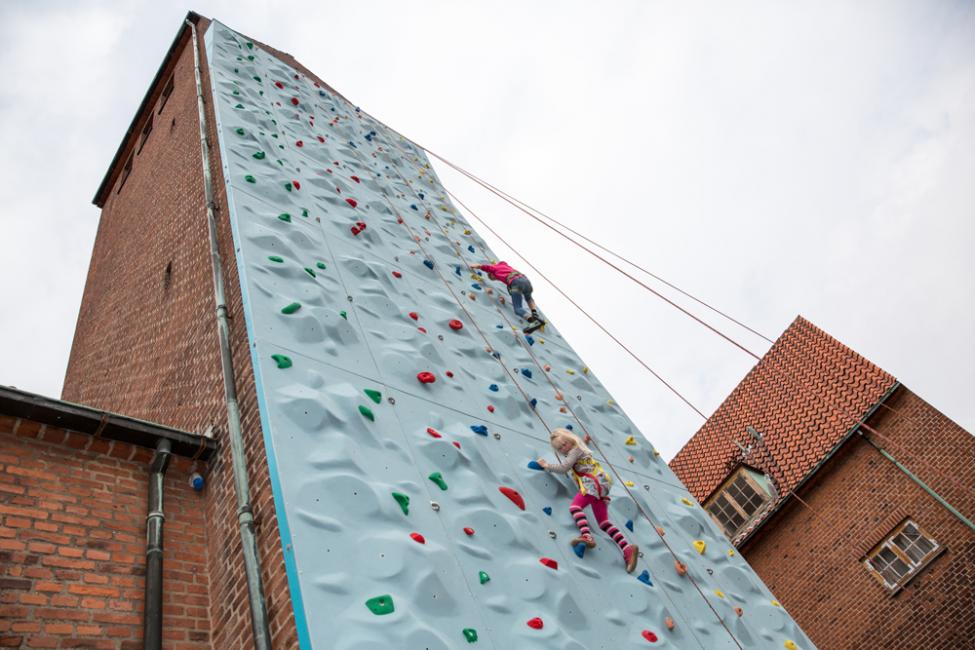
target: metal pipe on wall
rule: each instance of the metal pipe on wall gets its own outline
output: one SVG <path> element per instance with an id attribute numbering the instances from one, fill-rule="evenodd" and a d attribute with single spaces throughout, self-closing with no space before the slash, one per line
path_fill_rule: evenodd
<path id="1" fill-rule="evenodd" d="M 194 69 L 198 103 L 203 176 L 216 308 L 216 317 L 220 348 L 220 354 L 228 422 L 228 431 L 231 450 L 233 475 L 238 506 L 237 511 L 255 648 L 259 650 L 271 650 L 271 641 L 266 603 L 264 596 L 250 495 L 240 415 L 235 384 L 233 365 L 229 341 L 230 337 L 221 261 L 218 244 L 218 237 L 214 211 L 215 205 L 210 167 L 205 108 L 201 77 L 199 47 L 196 26 L 191 20 L 185 20 L 191 29 L 194 55 Z"/>
<path id="2" fill-rule="evenodd" d="M 148 490 L 148 500 L 146 534 L 146 566 L 144 620 L 144 649 L 149 650 L 162 650 L 162 580 L 163 558 L 163 530 L 165 518 L 163 510 L 163 489 L 165 474 L 171 454 L 171 445 L 169 439 L 160 439 L 157 444 L 156 452 L 151 463 Z"/>

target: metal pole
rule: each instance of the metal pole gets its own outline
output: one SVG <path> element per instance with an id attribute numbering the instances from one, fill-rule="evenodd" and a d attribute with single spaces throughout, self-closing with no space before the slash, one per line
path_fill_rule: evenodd
<path id="1" fill-rule="evenodd" d="M 209 158 L 206 119 L 200 69 L 199 48 L 195 24 L 187 20 L 192 32 L 195 77 L 198 103 L 203 175 L 216 307 L 216 317 L 220 348 L 220 354 L 228 422 L 228 429 L 232 460 L 233 475 L 238 506 L 237 511 L 255 648 L 259 650 L 271 650 L 271 641 L 266 603 L 264 596 L 249 488 L 239 409 L 234 378 L 234 371 L 229 341 L 230 337 L 221 261 L 219 250 Z"/>
<path id="2" fill-rule="evenodd" d="M 160 439 L 157 444 L 156 453 L 151 463 L 148 490 L 148 499 L 146 537 L 146 564 L 144 626 L 144 649 L 149 650 L 162 650 L 162 580 L 163 558 L 163 530 L 165 518 L 163 510 L 163 489 L 165 474 L 171 454 L 171 445 L 169 439 Z"/>

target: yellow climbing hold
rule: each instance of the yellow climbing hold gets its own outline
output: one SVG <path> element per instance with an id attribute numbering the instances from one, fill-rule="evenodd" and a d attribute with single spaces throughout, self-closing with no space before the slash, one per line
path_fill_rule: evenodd
<path id="1" fill-rule="evenodd" d="M 681 498 L 680 501 L 685 505 L 691 507 L 693 507 L 694 503 L 689 500 L 690 499 L 685 498 Z"/>
<path id="2" fill-rule="evenodd" d="M 723 592 L 719 589 L 715 589 L 713 593 L 718 597 L 723 599 L 725 596 Z"/>
<path id="3" fill-rule="evenodd" d="M 582 371 L 584 374 L 588 374 L 589 372 L 589 368 L 586 366 L 585 365 L 582 369 Z"/>
<path id="4" fill-rule="evenodd" d="M 635 483 L 632 481 L 631 481 L 627 480 L 629 481 L 624 481 L 624 485 L 628 487 L 635 487 Z"/>
<path id="5" fill-rule="evenodd" d="M 635 436 L 630 435 L 625 441 L 624 445 L 634 446 L 636 445 L 636 441 L 634 437 Z"/>
<path id="6" fill-rule="evenodd" d="M 734 557 L 735 555 L 735 554 L 734 550 L 730 549 L 729 549 L 727 554 L 728 554 L 729 557 Z M 776 601 L 773 601 L 773 605 L 775 602 Z"/>
<path id="7" fill-rule="evenodd" d="M 778 600 L 773 600 L 771 601 L 770 601 L 773 606 L 777 607 L 781 607 L 781 605 Z"/>
<path id="8" fill-rule="evenodd" d="M 610 399 L 608 400 L 607 401 L 607 405 L 610 406 L 614 406 L 615 404 L 614 400 Z"/>
<path id="9" fill-rule="evenodd" d="M 706 549 L 706 543 L 702 540 L 695 540 L 693 543 L 694 548 L 696 549 L 698 553 L 703 555 Z"/>
<path id="10" fill-rule="evenodd" d="M 655 457 L 659 457 L 661 455 L 659 451 L 655 449 L 653 449 L 653 454 Z"/>
<path id="11" fill-rule="evenodd" d="M 796 643 L 791 640 L 786 640 L 783 645 L 788 650 L 798 650 Z"/>
<path id="12" fill-rule="evenodd" d="M 566 373 L 570 375 L 574 375 L 576 374 L 574 370 L 570 369 L 568 369 L 567 368 Z"/>

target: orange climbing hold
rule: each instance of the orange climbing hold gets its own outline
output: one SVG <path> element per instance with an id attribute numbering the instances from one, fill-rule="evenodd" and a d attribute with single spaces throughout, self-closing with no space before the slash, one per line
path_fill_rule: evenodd
<path id="1" fill-rule="evenodd" d="M 672 618 L 670 617 L 666 617 L 664 622 L 667 629 L 671 631 L 675 629 L 675 624 Z"/>
<path id="2" fill-rule="evenodd" d="M 517 506 L 522 510 L 525 510 L 525 505 L 524 500 L 520 494 L 515 490 L 508 487 L 502 486 L 499 487 L 499 491 L 512 501 Z"/>
<path id="3" fill-rule="evenodd" d="M 676 559 L 674 562 L 675 569 L 678 575 L 682 576 L 686 575 L 687 571 L 687 567 L 683 563 Z"/>

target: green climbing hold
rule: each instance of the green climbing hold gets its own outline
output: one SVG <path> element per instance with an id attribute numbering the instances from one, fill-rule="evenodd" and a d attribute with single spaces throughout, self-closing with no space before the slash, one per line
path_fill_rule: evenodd
<path id="1" fill-rule="evenodd" d="M 309 213 L 307 209 L 306 208 L 302 208 L 302 217 L 309 217 Z"/>
<path id="2" fill-rule="evenodd" d="M 394 492 L 392 494 L 393 497 L 400 506 L 405 516 L 409 514 L 409 509 L 410 497 L 402 493 Z"/>
<path id="3" fill-rule="evenodd" d="M 276 362 L 278 369 L 285 369 L 290 367 L 293 365 L 292 361 L 288 356 L 279 354 L 275 354 L 270 357 Z"/>
<path id="4" fill-rule="evenodd" d="M 289 192 L 293 191 L 292 190 L 292 183 L 290 182 L 286 182 L 284 185 L 285 190 Z"/>
<path id="5" fill-rule="evenodd" d="M 297 302 L 293 302 L 286 306 L 281 309 L 281 312 L 285 314 L 292 314 L 296 312 L 301 308 L 301 304 Z"/>
<path id="6" fill-rule="evenodd" d="M 254 55 L 248 55 L 247 59 L 250 61 L 253 61 L 255 59 Z"/>
<path id="7" fill-rule="evenodd" d="M 381 403 L 382 396 L 380 391 L 378 391 L 371 389 L 364 389 L 364 392 L 373 402 L 377 404 Z"/>
<path id="8" fill-rule="evenodd" d="M 254 176 L 250 175 L 246 175 L 244 178 L 246 182 L 251 183 L 256 183 L 256 180 Z"/>
<path id="9" fill-rule="evenodd" d="M 446 491 L 448 487 L 445 481 L 442 476 L 441 472 L 433 472 L 428 476 L 429 480 L 430 480 L 440 487 L 441 490 Z"/>
<path id="10" fill-rule="evenodd" d="M 325 264 L 322 262 L 320 261 L 316 263 L 317 268 L 324 270 L 327 268 Z"/>
<path id="11" fill-rule="evenodd" d="M 306 267 L 304 269 L 306 273 L 307 273 L 313 278 L 317 277 L 316 276 L 315 272 L 310 268 Z"/>
<path id="12" fill-rule="evenodd" d="M 347 320 L 348 316 L 347 317 L 347 312 L 344 310 L 343 310 L 339 312 L 339 313 L 342 318 Z"/>
<path id="13" fill-rule="evenodd" d="M 286 222 L 291 222 L 291 215 L 288 213 L 282 213 L 278 215 L 278 219 L 283 221 Z"/>
<path id="14" fill-rule="evenodd" d="M 256 75 L 252 77 L 255 81 L 260 82 L 263 80 L 258 76 L 257 77 Z"/>
<path id="15" fill-rule="evenodd" d="M 486 584 L 490 579 L 489 575 L 485 572 L 480 570 L 479 575 L 479 580 L 482 585 Z"/>
<path id="16" fill-rule="evenodd" d="M 234 131 L 239 135 L 242 136 L 246 134 L 245 130 L 242 128 L 238 128 Z"/>
<path id="17" fill-rule="evenodd" d="M 269 260 L 273 262 L 279 263 L 283 263 L 284 259 L 282 257 L 273 255 L 268 257 Z"/>
<path id="18" fill-rule="evenodd" d="M 256 160 L 261 160 L 265 159 L 266 155 L 263 151 L 257 151 L 252 155 Z"/>
<path id="19" fill-rule="evenodd" d="M 389 595 L 382 595 L 367 600 L 365 604 L 372 613 L 378 616 L 390 614 L 394 612 L 394 605 L 392 597 Z"/>
<path id="20" fill-rule="evenodd" d="M 245 108 L 243 104 L 239 103 L 233 107 L 236 109 L 243 109 Z"/>
<path id="21" fill-rule="evenodd" d="M 476 643 L 478 639 L 477 631 L 472 628 L 465 628 L 462 632 L 466 640 L 470 643 Z"/>
<path id="22" fill-rule="evenodd" d="M 375 421 L 375 417 L 372 411 L 367 407 L 359 404 L 358 408 L 359 412 L 366 418 L 371 421 Z"/>
<path id="23" fill-rule="evenodd" d="M 253 42 L 247 42 L 246 45 L 248 48 L 249 49 L 253 49 L 254 47 L 254 46 Z"/>

